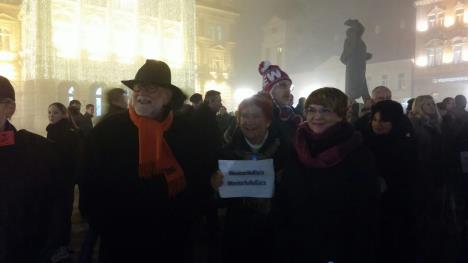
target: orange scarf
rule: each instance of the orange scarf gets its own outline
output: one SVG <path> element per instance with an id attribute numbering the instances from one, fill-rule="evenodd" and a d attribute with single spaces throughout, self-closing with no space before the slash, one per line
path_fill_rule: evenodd
<path id="1" fill-rule="evenodd" d="M 130 117 L 133 123 L 137 126 L 139 133 L 139 177 L 145 179 L 149 179 L 155 176 L 164 176 L 167 184 L 169 196 L 174 196 L 184 190 L 186 186 L 186 183 L 183 170 L 175 158 L 172 151 L 164 138 L 164 132 L 168 130 L 171 126 L 173 121 L 173 114 L 171 111 L 164 121 L 158 122 L 150 118 L 138 116 L 135 112 L 132 106 L 129 109 Z"/>

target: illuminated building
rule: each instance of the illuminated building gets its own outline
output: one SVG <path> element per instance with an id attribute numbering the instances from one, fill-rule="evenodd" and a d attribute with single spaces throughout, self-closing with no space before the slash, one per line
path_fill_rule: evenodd
<path id="1" fill-rule="evenodd" d="M 98 116 L 104 109 L 103 96 L 106 90 L 112 87 L 122 87 L 120 80 L 133 78 L 139 67 L 149 58 L 166 61 L 171 66 L 173 82 L 189 94 L 194 93 L 195 81 L 195 0 L 158 0 L 30 0 L 16 1 L 0 0 L 0 39 L 9 38 L 9 52 L 5 53 L 3 42 L 0 43 L 0 73 L 13 77 L 18 95 L 18 109 L 13 121 L 20 127 L 44 134 L 47 123 L 47 108 L 50 103 L 58 101 L 68 105 L 69 100 L 78 99 L 84 105 L 88 103 L 95 104 Z"/>
<path id="2" fill-rule="evenodd" d="M 453 97 L 459 94 L 468 95 L 468 2 L 461 0 L 422 0 L 415 1 L 416 11 L 416 37 L 415 58 L 414 81 L 415 94 L 419 95 L 424 94 L 429 94 L 434 96 L 437 100 L 441 100 L 446 97 Z"/>
<path id="3" fill-rule="evenodd" d="M 232 85 L 231 81 L 233 69 L 233 51 L 235 47 L 235 43 L 233 40 L 233 30 L 239 15 L 232 7 L 232 1 L 226 0 L 196 0 L 196 7 L 197 26 L 196 53 L 197 76 L 196 91 L 202 94 L 209 90 L 216 90 L 222 93 L 223 104 L 229 110 L 233 110 L 234 105 Z"/>

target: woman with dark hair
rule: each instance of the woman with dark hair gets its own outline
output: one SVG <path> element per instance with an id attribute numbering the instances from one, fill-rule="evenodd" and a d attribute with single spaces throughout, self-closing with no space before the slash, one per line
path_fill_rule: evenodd
<path id="1" fill-rule="evenodd" d="M 271 210 L 273 198 L 231 198 L 222 200 L 227 210 L 225 220 L 223 249 L 225 262 L 272 262 L 274 244 L 271 214 Z M 258 94 L 241 102 L 239 108 L 238 121 L 239 125 L 233 135 L 232 141 L 223 148 L 220 159 L 227 160 L 254 160 L 273 159 L 276 178 L 275 182 L 278 183 L 283 169 L 286 156 L 285 142 L 276 131 L 270 128 L 273 117 L 273 101 L 264 94 Z M 220 171 L 212 177 L 212 186 L 216 189 L 221 185 L 223 176 Z M 240 251 L 249 251 L 248 256 Z"/>
<path id="2" fill-rule="evenodd" d="M 378 174 L 384 181 L 384 188 L 380 203 L 380 245 L 378 261 L 383 263 L 388 262 L 415 262 L 412 255 L 414 241 L 412 216 L 413 200 L 412 192 L 417 171 L 417 147 L 415 139 L 412 134 L 413 130 L 408 124 L 401 105 L 395 101 L 387 100 L 375 104 L 371 111 L 371 122 L 363 132 L 364 143 L 374 154 Z"/>
<path id="3" fill-rule="evenodd" d="M 77 178 L 77 172 L 80 148 L 80 136 L 77 128 L 71 121 L 68 115 L 67 108 L 62 104 L 57 102 L 51 104 L 48 109 L 48 114 L 49 124 L 46 129 L 47 131 L 47 138 L 53 142 L 57 152 L 60 157 L 62 179 L 68 188 L 66 197 L 62 204 L 61 204 L 67 216 L 57 228 L 61 228 L 61 252 L 66 258 L 69 253 L 67 246 L 70 244 L 71 226 L 71 217 L 73 208 L 74 194 L 74 188 Z"/>
<path id="4" fill-rule="evenodd" d="M 363 146 L 361 137 L 346 120 L 348 97 L 341 91 L 334 88 L 322 88 L 311 93 L 305 102 L 305 113 L 307 121 L 298 128 L 295 139 L 294 149 L 286 166 L 284 175 L 281 181 L 277 204 L 278 225 L 281 245 L 286 251 L 284 262 L 374 262 L 378 187 L 374 159 L 371 152 Z"/>

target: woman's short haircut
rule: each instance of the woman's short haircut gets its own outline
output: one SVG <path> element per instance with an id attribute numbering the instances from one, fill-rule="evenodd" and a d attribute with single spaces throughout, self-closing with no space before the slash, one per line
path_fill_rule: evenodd
<path id="1" fill-rule="evenodd" d="M 273 118 L 273 103 L 271 97 L 267 94 L 260 93 L 248 98 L 243 100 L 239 105 L 238 109 L 239 113 L 243 111 L 246 107 L 253 105 L 257 106 L 261 109 L 264 116 L 267 120 L 271 122 Z M 237 116 L 240 117 L 240 114 Z"/>
<path id="2" fill-rule="evenodd" d="M 311 93 L 306 100 L 305 105 L 305 111 L 311 104 L 319 105 L 330 109 L 337 114 L 340 118 L 346 119 L 346 117 L 348 106 L 348 98 L 341 90 L 334 88 L 329 87 L 325 87 L 316 90 Z"/>

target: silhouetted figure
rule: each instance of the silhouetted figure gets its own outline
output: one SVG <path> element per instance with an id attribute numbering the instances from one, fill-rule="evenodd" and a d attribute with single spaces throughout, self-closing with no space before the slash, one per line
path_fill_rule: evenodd
<path id="1" fill-rule="evenodd" d="M 355 100 L 362 96 L 364 101 L 370 98 L 365 75 L 366 71 L 366 61 L 372 58 L 372 54 L 368 53 L 366 45 L 362 39 L 362 36 L 365 30 L 364 26 L 357 20 L 353 20 L 349 19 L 344 24 L 350 27 L 346 32 L 347 36 L 344 44 L 344 48 L 340 59 L 342 63 L 346 65 L 346 82 L 345 91 L 351 100 Z"/>

